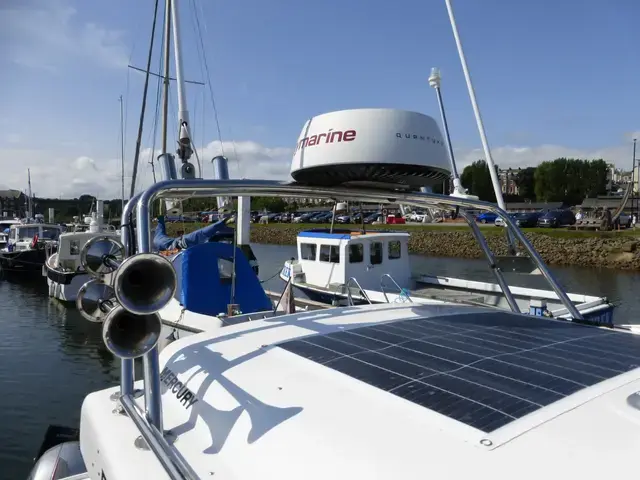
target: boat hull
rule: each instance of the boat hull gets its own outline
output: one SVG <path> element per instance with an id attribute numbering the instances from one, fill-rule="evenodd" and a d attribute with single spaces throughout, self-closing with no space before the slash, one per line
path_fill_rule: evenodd
<path id="1" fill-rule="evenodd" d="M 349 296 L 341 291 L 332 292 L 306 285 L 302 285 L 294 283 L 294 287 L 312 300 L 330 305 L 349 305 Z M 585 323 L 612 328 L 615 324 L 614 319 L 615 304 L 609 303 L 604 303 L 581 310 Z M 388 303 L 402 303 L 409 301 L 407 296 L 395 294 L 390 292 L 385 296 L 383 292 L 371 291 L 365 291 L 371 303 L 375 304 Z M 429 298 L 413 294 L 410 298 L 413 303 L 429 303 L 434 302 L 452 303 L 443 298 L 433 297 Z M 487 301 L 486 292 L 470 291 L 468 292 L 485 297 L 485 302 L 475 302 L 475 304 L 482 303 L 486 306 L 504 310 L 508 308 L 498 302 Z M 352 293 L 351 298 L 352 305 L 361 305 L 370 303 L 357 293 Z M 527 311 L 526 302 L 522 301 L 522 312 L 534 315 L 544 315 L 543 311 L 537 312 Z M 280 273 L 280 277 L 283 281 L 287 281 L 286 275 Z M 559 318 L 567 318 L 566 314 L 561 314 Z"/>
<path id="2" fill-rule="evenodd" d="M 37 277 L 42 275 L 43 270 L 43 266 L 46 260 L 46 253 L 44 249 L 34 249 L 32 250 L 26 250 L 10 252 L 4 252 L 0 253 L 0 269 L 5 277 Z"/>
<path id="3" fill-rule="evenodd" d="M 63 302 L 75 302 L 78 292 L 83 285 L 91 279 L 90 275 L 80 272 L 61 272 L 57 270 L 49 268 L 45 265 L 45 271 L 47 278 L 48 290 L 49 296 L 57 299 Z"/>

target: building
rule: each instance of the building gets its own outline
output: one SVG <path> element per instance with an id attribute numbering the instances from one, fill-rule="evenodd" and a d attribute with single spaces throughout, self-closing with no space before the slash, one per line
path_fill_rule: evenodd
<path id="1" fill-rule="evenodd" d="M 10 217 L 8 218 L 21 217 L 25 217 L 27 199 L 26 195 L 22 192 L 18 190 L 8 189 L 10 190 L 0 190 L 0 217 Z"/>
<path id="2" fill-rule="evenodd" d="M 517 175 L 521 169 L 513 169 L 509 168 L 504 170 L 498 170 L 498 175 L 501 188 L 503 194 L 512 195 L 519 195 L 519 190 L 516 181 Z"/>

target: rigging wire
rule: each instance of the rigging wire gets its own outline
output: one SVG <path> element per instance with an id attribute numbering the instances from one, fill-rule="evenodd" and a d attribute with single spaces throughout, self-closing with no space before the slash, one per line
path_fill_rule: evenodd
<path id="1" fill-rule="evenodd" d="M 159 0 L 156 0 L 155 3 L 150 45 L 149 50 L 146 68 L 145 82 L 139 124 L 138 134 L 136 142 L 136 146 L 132 176 L 130 196 L 133 197 L 135 189 L 135 179 L 138 165 L 142 136 L 146 106 L 149 79 L 150 75 L 150 70 L 156 25 Z"/>
<path id="2" fill-rule="evenodd" d="M 150 164 L 154 183 L 157 182 L 155 170 L 155 158 L 157 135 L 157 129 L 159 121 L 160 111 L 160 107 L 162 96 L 162 84 L 163 78 L 159 75 L 157 78 L 156 97 L 156 101 L 153 122 L 152 135 L 152 147 L 148 163 Z M 159 56 L 158 68 L 158 72 L 163 72 L 164 57 L 161 53 Z M 161 31 L 161 38 L 160 45 L 164 45 L 164 27 Z"/>
<path id="3" fill-rule="evenodd" d="M 213 91 L 211 80 L 212 77 L 209 70 L 205 46 L 203 39 L 202 30 L 200 24 L 199 17 L 202 16 L 204 25 L 205 32 L 208 34 L 208 27 L 201 4 L 199 10 L 200 16 L 196 12 L 196 4 L 195 0 L 191 0 L 193 8 L 192 10 L 196 25 L 196 29 L 202 52 L 202 58 L 206 73 L 207 83 L 211 99 L 218 136 L 219 138 L 222 155 L 224 156 L 224 148 L 220 125 L 218 112 Z M 232 146 L 239 173 L 241 172 L 241 168 L 235 142 L 235 140 L 232 140 Z"/>

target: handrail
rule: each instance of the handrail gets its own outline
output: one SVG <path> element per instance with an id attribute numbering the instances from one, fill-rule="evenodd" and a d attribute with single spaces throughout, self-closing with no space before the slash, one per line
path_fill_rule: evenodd
<path id="1" fill-rule="evenodd" d="M 456 207 L 489 211 L 500 217 L 528 253 L 570 314 L 573 319 L 582 320 L 582 316 L 557 282 L 532 245 L 504 210 L 492 203 L 471 199 L 427 193 L 419 193 L 355 187 L 320 187 L 273 181 L 192 179 L 188 180 L 172 180 L 155 183 L 141 194 L 131 199 L 125 207 L 122 218 L 127 220 L 136 204 L 137 227 L 136 238 L 139 253 L 150 253 L 152 249 L 150 212 L 153 201 L 160 198 L 187 198 L 201 196 L 212 197 L 223 196 L 257 196 L 338 199 L 349 201 L 369 201 L 382 204 L 398 203 L 424 209 L 433 207 L 442 209 Z M 146 411 L 146 421 L 135 418 L 139 429 L 153 428 L 152 434 L 162 436 L 162 408 L 158 348 L 156 347 L 143 356 L 144 366 L 143 376 Z M 130 394 L 133 389 L 133 362 L 122 360 L 121 390 Z M 491 267 L 495 270 L 495 263 L 483 237 L 477 235 L 477 226 L 467 214 L 466 219 L 481 245 Z M 121 232 L 127 255 L 133 254 L 129 241 L 130 220 L 122 228 Z M 497 276 L 502 282 L 503 292 L 509 292 L 508 286 L 499 272 Z"/>
<path id="2" fill-rule="evenodd" d="M 163 435 L 152 425 L 147 422 L 139 410 L 132 395 L 122 395 L 119 399 L 123 409 L 128 416 L 134 423 L 148 447 L 152 450 L 156 457 L 172 480 L 188 480 L 192 479 L 197 480 L 199 477 L 183 459 L 172 449 Z"/>
<path id="3" fill-rule="evenodd" d="M 352 281 L 355 283 L 363 297 L 369 304 L 373 304 L 372 303 L 368 296 L 366 292 L 361 286 L 355 277 L 350 277 L 345 285 L 347 290 L 348 305 L 352 306 L 356 305 L 354 304 L 350 289 L 350 285 Z"/>
<path id="4" fill-rule="evenodd" d="M 467 222 L 472 231 L 472 233 L 478 242 L 486 257 L 489 263 L 489 267 L 493 272 L 504 295 L 511 309 L 515 313 L 522 313 L 501 271 L 496 264 L 494 256 L 483 235 L 472 216 L 465 209 L 460 209 L 460 214 Z"/>
<path id="5" fill-rule="evenodd" d="M 395 280 L 390 274 L 386 273 L 381 276 L 380 281 L 380 286 L 383 294 L 387 303 L 390 303 L 388 299 L 387 295 L 384 289 L 384 284 L 383 279 L 386 277 L 390 279 L 399 290 L 399 298 L 405 296 L 410 303 L 413 303 L 410 294 L 406 292 L 406 289 L 402 288 Z"/>

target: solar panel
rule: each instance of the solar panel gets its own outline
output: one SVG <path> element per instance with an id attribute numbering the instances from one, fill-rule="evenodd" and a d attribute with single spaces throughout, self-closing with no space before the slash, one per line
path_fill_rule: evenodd
<path id="1" fill-rule="evenodd" d="M 312 336 L 279 344 L 281 348 L 488 433 L 541 408 L 580 390 L 634 369 L 640 365 L 640 336 L 503 312 L 473 313 L 406 320 Z"/>

